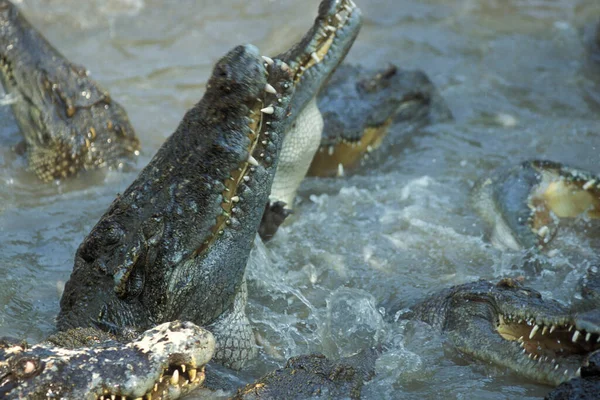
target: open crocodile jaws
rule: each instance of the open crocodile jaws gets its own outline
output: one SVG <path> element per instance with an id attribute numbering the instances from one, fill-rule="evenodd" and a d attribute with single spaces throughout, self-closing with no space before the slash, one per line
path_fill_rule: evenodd
<path id="1" fill-rule="evenodd" d="M 184 117 L 179 126 L 127 190 L 115 200 L 77 250 L 74 268 L 63 295 L 57 325 L 60 330 L 81 326 L 94 326 L 115 331 L 128 328 L 143 330 L 160 323 L 177 319 L 188 320 L 210 329 L 217 338 L 216 360 L 237 369 L 256 353 L 254 338 L 244 311 L 246 296 L 244 276 L 247 261 L 269 194 L 283 135 L 287 128 L 290 100 L 294 91 L 289 66 L 278 59 L 266 65 L 254 45 L 237 46 L 218 61 L 208 83 L 205 95 Z"/>
<path id="2" fill-rule="evenodd" d="M 592 312 L 575 314 L 556 301 L 543 299 L 539 293 L 512 279 L 503 279 L 497 284 L 482 280 L 453 287 L 433 296 L 414 307 L 415 317 L 424 321 L 443 332 L 458 350 L 481 360 L 506 367 L 524 377 L 546 384 L 557 385 L 578 375 L 582 364 L 591 353 L 600 348 L 600 326 L 597 313 Z"/>
<path id="3" fill-rule="evenodd" d="M 114 341 L 107 341 L 93 346 L 71 349 L 44 343 L 28 347 L 23 343 L 12 343 L 6 340 L 0 341 L 0 397 L 4 399 L 18 399 L 41 400 L 61 398 L 65 399 L 106 400 L 112 399 L 127 400 L 165 400 L 178 398 L 200 386 L 204 380 L 204 367 L 212 357 L 215 349 L 215 340 L 210 332 L 189 322 L 172 321 L 153 328 L 145 332 L 134 341 L 124 344 Z"/>
<path id="4" fill-rule="evenodd" d="M 296 91 L 291 107 L 292 118 L 295 119 L 285 137 L 275 179 L 272 186 L 270 199 L 272 203 L 283 202 L 291 209 L 297 188 L 304 177 L 319 146 L 323 127 L 323 119 L 316 103 L 316 96 L 335 69 L 342 61 L 353 43 L 360 29 L 361 21 L 360 9 L 350 0 L 326 0 L 321 2 L 317 17 L 312 27 L 297 44 L 288 51 L 278 56 L 289 64 L 293 74 Z"/>
<path id="5" fill-rule="evenodd" d="M 473 192 L 474 207 L 491 228 L 491 240 L 496 246 L 515 250 L 526 249 L 543 249 L 557 233 L 559 223 L 561 218 L 572 218 L 584 215 L 590 218 L 600 218 L 600 176 L 551 161 L 541 160 L 525 161 L 515 167 L 503 168 L 477 183 Z"/>
<path id="6" fill-rule="evenodd" d="M 89 77 L 86 69 L 71 63 L 61 54 L 37 31 L 33 28 L 14 5 L 6 0 L 0 0 L 0 77 L 6 93 L 15 98 L 12 104 L 12 109 L 24 138 L 30 167 L 41 180 L 48 181 L 73 175 L 81 170 L 107 166 L 119 167 L 133 154 L 138 154 L 139 142 L 123 108 L 111 99 L 110 94 Z"/>

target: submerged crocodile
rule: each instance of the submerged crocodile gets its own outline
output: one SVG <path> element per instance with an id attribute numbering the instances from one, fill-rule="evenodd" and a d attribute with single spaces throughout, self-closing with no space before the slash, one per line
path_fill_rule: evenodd
<path id="1" fill-rule="evenodd" d="M 117 169 L 134 154 L 139 154 L 139 142 L 123 108 L 110 97 L 109 93 L 89 77 L 89 72 L 83 67 L 73 64 L 57 51 L 39 32 L 35 30 L 10 1 L 0 0 L 0 79 L 6 93 L 13 97 L 12 109 L 23 136 L 30 169 L 43 181 L 62 178 L 77 174 L 81 170 L 108 166 Z"/>
<path id="2" fill-rule="evenodd" d="M 583 312 L 573 311 L 554 300 L 543 299 L 539 292 L 524 286 L 516 279 L 505 278 L 495 284 L 482 280 L 453 287 L 435 294 L 412 308 L 413 317 L 428 323 L 443 333 L 459 351 L 481 360 L 505 367 L 529 379 L 546 384 L 557 385 L 580 374 L 580 368 L 590 354 L 600 348 L 600 309 Z"/>
<path id="3" fill-rule="evenodd" d="M 89 328 L 72 330 L 51 336 L 46 342 L 29 347 L 26 343 L 0 338 L 0 397 L 4 399 L 27 399 L 31 400 L 60 399 L 106 400 L 116 398 L 120 400 L 147 399 L 173 399 L 190 392 L 202 384 L 205 376 L 204 368 L 214 353 L 215 342 L 211 333 L 189 322 L 174 321 L 154 327 L 128 343 L 119 342 L 109 334 Z"/>
<path id="4" fill-rule="evenodd" d="M 331 361 L 321 354 L 305 355 L 290 358 L 284 367 L 269 373 L 255 382 L 237 391 L 232 400 L 275 399 L 305 399 L 309 398 L 346 399 L 360 399 L 363 384 L 374 376 L 375 363 L 378 353 L 376 349 L 366 349 L 354 356 L 337 361 Z"/>
<path id="5" fill-rule="evenodd" d="M 318 97 L 318 108 L 322 114 L 324 123 L 320 146 L 312 161 L 308 172 L 308 176 L 328 176 L 341 175 L 355 167 L 381 145 L 393 123 L 395 136 L 400 132 L 415 129 L 425 124 L 451 119 L 451 113 L 438 91 L 425 74 L 421 71 L 403 70 L 393 65 L 381 70 L 368 70 L 357 66 L 341 65 Z"/>
<path id="6" fill-rule="evenodd" d="M 491 242 L 500 247 L 516 250 L 525 249 L 543 249 L 557 233 L 559 223 L 562 218 L 572 218 L 584 215 L 588 218 L 600 218 L 600 176 L 591 173 L 554 162 L 541 160 L 525 161 L 516 167 L 500 169 L 478 183 L 474 189 L 472 198 L 474 207 L 490 227 Z"/>

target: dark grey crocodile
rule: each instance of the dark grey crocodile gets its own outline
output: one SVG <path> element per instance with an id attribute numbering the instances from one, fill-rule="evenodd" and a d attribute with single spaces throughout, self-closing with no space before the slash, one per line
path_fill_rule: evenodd
<path id="1" fill-rule="evenodd" d="M 88 328 L 66 332 L 50 337 L 49 341 L 29 347 L 26 343 L 0 338 L 0 398 L 5 399 L 25 399 L 32 400 L 65 399 L 106 400 L 110 399 L 129 400 L 137 399 L 152 400 L 165 400 L 178 398 L 200 386 L 204 380 L 204 368 L 214 353 L 215 341 L 211 333 L 189 322 L 174 321 L 154 327 L 128 343 L 120 343 L 105 333 Z"/>
<path id="2" fill-rule="evenodd" d="M 246 263 L 268 196 L 283 133 L 286 129 L 288 109 L 293 90 L 291 69 L 279 59 L 267 66 L 253 45 L 235 47 L 217 63 L 202 100 L 187 112 L 174 134 L 168 138 L 155 156 L 126 191 L 116 199 L 77 250 L 73 272 L 65 287 L 57 323 L 58 329 L 92 326 L 119 331 L 126 328 L 144 330 L 157 324 L 177 319 L 189 320 L 211 329 L 218 341 L 216 358 L 236 367 L 254 354 L 253 336 L 244 312 L 246 298 L 244 275 Z"/>
<path id="3" fill-rule="evenodd" d="M 237 47 L 217 63 L 203 99 L 187 113 L 177 129 L 128 189 L 116 199 L 77 250 L 73 272 L 65 287 L 57 323 L 58 329 L 92 326 L 119 332 L 125 329 L 143 330 L 160 323 L 177 319 L 189 320 L 208 328 L 217 338 L 216 360 L 234 368 L 239 368 L 256 353 L 252 331 L 245 315 L 246 291 L 244 276 L 247 259 L 264 210 L 279 157 L 282 139 L 293 119 L 299 126 L 306 111 L 305 104 L 314 98 L 314 92 L 343 57 L 359 26 L 359 12 L 350 1 L 325 0 L 321 3 L 315 24 L 299 43 L 281 56 L 286 61 L 259 56 L 257 49 L 250 45 Z"/>
<path id="4" fill-rule="evenodd" d="M 268 374 L 238 391 L 232 400 L 302 399 L 313 398 L 342 399 L 360 399 L 363 384 L 374 376 L 375 361 L 379 351 L 372 349 L 366 349 L 357 355 L 334 362 L 319 354 L 297 356 L 289 359 L 284 367 Z"/>
<path id="5" fill-rule="evenodd" d="M 139 142 L 123 108 L 110 97 L 109 93 L 89 77 L 89 72 L 83 67 L 73 64 L 58 52 L 39 32 L 35 30 L 10 1 L 0 0 L 0 78 L 6 92 L 15 98 L 12 107 L 17 122 L 23 135 L 30 168 L 43 181 L 62 178 L 76 174 L 81 170 L 108 166 L 116 169 L 139 151 Z"/>
<path id="6" fill-rule="evenodd" d="M 498 246 L 517 250 L 522 249 L 542 249 L 556 234 L 560 220 L 585 215 L 589 218 L 600 218 L 600 176 L 581 170 L 549 161 L 535 160 L 525 162 L 515 167 L 500 169 L 487 178 L 482 179 L 475 187 L 473 193 L 473 203 L 475 208 L 489 226 L 491 241 Z"/>
<path id="7" fill-rule="evenodd" d="M 481 360 L 505 367 L 529 379 L 546 384 L 557 385 L 580 374 L 579 369 L 589 355 L 600 348 L 600 309 L 583 312 L 572 311 L 556 301 L 545 299 L 535 290 L 525 287 L 518 280 L 506 278 L 495 284 L 483 280 L 456 286 L 437 293 L 412 308 L 415 318 L 425 321 L 444 334 L 458 350 Z"/>
<path id="8" fill-rule="evenodd" d="M 421 71 L 404 70 L 392 65 L 380 70 L 368 70 L 357 66 L 341 65 L 318 97 L 318 107 L 323 117 L 324 123 L 322 136 L 318 151 L 313 159 L 308 172 L 308 176 L 330 176 L 341 175 L 355 167 L 381 145 L 393 124 L 395 132 L 413 131 L 423 125 L 450 119 L 451 113 L 443 99 L 426 74 Z"/>

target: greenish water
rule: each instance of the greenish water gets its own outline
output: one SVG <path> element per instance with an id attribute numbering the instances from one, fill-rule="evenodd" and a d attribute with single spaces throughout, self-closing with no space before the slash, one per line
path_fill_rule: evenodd
<path id="1" fill-rule="evenodd" d="M 249 265 L 250 301 L 248 312 L 265 348 L 241 379 L 250 379 L 279 366 L 290 356 L 317 351 L 333 357 L 349 354 L 384 337 L 388 349 L 377 363 L 377 376 L 365 389 L 365 398 L 472 399 L 541 398 L 550 388 L 528 382 L 505 370 L 470 360 L 456 353 L 425 326 L 404 321 L 389 324 L 390 315 L 434 290 L 475 279 L 522 275 L 544 295 L 568 302 L 589 260 L 570 251 L 558 252 L 544 272 L 521 269 L 522 254 L 497 251 L 485 241 L 481 223 L 468 205 L 468 193 L 476 179 L 495 168 L 534 157 L 551 159 L 597 172 L 600 152 L 600 65 L 591 62 L 586 41 L 593 23 L 600 17 L 600 4 L 595 0 L 361 0 L 356 0 L 364 15 L 364 27 L 347 60 L 373 68 L 392 63 L 408 69 L 423 69 L 439 88 L 456 117 L 454 122 L 424 128 L 409 136 L 395 138 L 388 149 L 389 157 L 375 170 L 345 179 L 309 179 L 303 184 L 293 220 L 269 245 L 258 247 Z M 88 174 L 71 182 L 40 184 L 11 149 L 21 139 L 8 107 L 0 109 L 0 277 L 0 333 L 39 341 L 52 332 L 62 286 L 69 276 L 76 248 L 119 191 L 123 191 L 175 127 L 185 111 L 201 97 L 213 63 L 234 45 L 251 41 L 265 54 L 278 54 L 309 29 L 319 1 L 231 0 L 227 2 L 124 0 L 78 2 L 74 0 L 22 0 L 20 4 L 28 18 L 70 59 L 84 65 L 126 108 L 144 146 L 135 171 Z M 566 235 L 562 241 L 584 254 L 593 254 L 594 238 L 577 245 L 578 235 Z M 355 310 L 353 317 L 340 318 Z"/>

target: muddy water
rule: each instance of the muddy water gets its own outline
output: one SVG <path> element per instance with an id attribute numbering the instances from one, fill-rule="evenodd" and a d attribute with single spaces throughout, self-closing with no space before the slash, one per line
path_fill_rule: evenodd
<path id="1" fill-rule="evenodd" d="M 316 351 L 335 357 L 352 354 L 362 347 L 382 340 L 388 348 L 376 364 L 378 375 L 364 390 L 368 398 L 470 398 L 493 399 L 542 397 L 550 388 L 527 382 L 505 370 L 475 362 L 455 353 L 441 338 L 422 325 L 402 320 L 401 310 L 433 290 L 480 278 L 525 275 L 527 283 L 547 295 L 568 303 L 574 294 L 576 283 L 595 251 L 593 236 L 579 245 L 577 233 L 589 225 L 582 219 L 563 240 L 569 250 L 558 251 L 543 272 L 521 267 L 522 253 L 496 251 L 482 236 L 483 227 L 468 205 L 468 193 L 476 179 L 494 168 L 535 157 L 556 160 L 599 172 L 600 65 L 592 63 L 586 48 L 592 22 L 600 16 L 600 4 L 595 0 L 362 0 L 357 2 L 364 12 L 364 27 L 347 60 L 375 68 L 392 62 L 405 68 L 422 68 L 437 85 L 454 113 L 455 122 L 423 128 L 409 136 L 395 137 L 377 169 L 344 179 L 309 179 L 303 184 L 292 223 L 267 247 L 258 245 L 249 266 L 250 298 L 249 315 L 260 336 L 263 350 L 242 381 L 281 365 L 289 356 Z M 10 149 L 21 140 L 9 108 L 0 108 L 0 295 L 0 335 L 23 336 L 34 343 L 52 332 L 62 285 L 69 275 L 75 249 L 115 196 L 127 186 L 177 124 L 184 111 L 200 98 L 214 61 L 237 43 L 252 42 L 268 55 L 286 48 L 310 26 L 319 1 L 230 0 L 226 2 L 193 1 L 119 0 L 81 2 L 73 0 L 23 0 L 18 3 L 32 22 L 69 58 L 85 65 L 127 109 L 144 147 L 136 167 L 129 171 L 90 174 L 70 182 L 41 184 L 25 168 L 24 161 Z"/>

